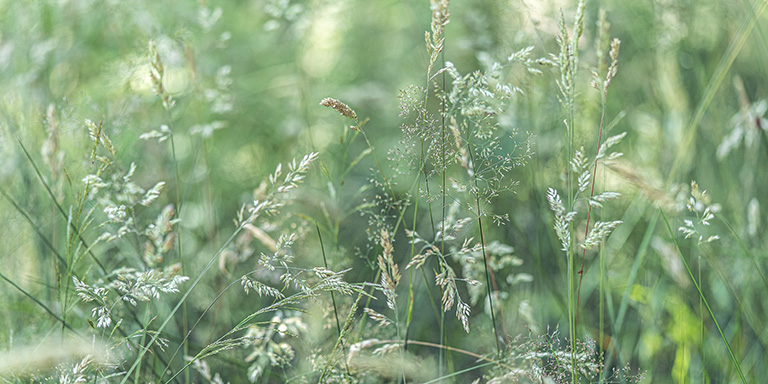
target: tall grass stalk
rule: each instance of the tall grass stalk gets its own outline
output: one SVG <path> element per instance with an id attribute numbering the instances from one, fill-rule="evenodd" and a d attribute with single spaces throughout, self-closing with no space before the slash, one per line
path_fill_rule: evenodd
<path id="1" fill-rule="evenodd" d="M 601 92 L 601 115 L 594 163 L 591 182 L 589 199 L 590 203 L 594 196 L 595 182 L 597 175 L 597 167 L 602 149 L 602 140 L 608 96 L 608 90 L 612 80 L 616 74 L 618 69 L 618 57 L 620 41 L 615 38 L 611 44 L 611 49 L 609 54 L 611 61 L 610 67 L 606 68 L 604 74 L 596 72 L 594 74 L 593 86 Z M 578 272 L 579 280 L 577 292 L 576 311 L 576 317 L 574 325 L 577 325 L 579 311 L 581 287 L 583 279 L 586 253 L 586 246 L 582 252 L 581 266 Z M 589 226 L 591 217 L 591 213 L 593 204 L 589 203 L 588 207 L 585 232 L 584 237 L 587 238 L 589 234 Z M 605 41 L 607 44 L 608 36 L 607 37 L 608 27 L 600 28 L 604 36 L 598 37 L 598 41 Z M 598 55 L 600 61 L 599 66 L 604 66 L 601 59 L 605 52 L 599 50 L 603 47 L 598 47 L 599 53 Z M 602 24 L 608 23 L 603 19 Z"/>
<path id="2" fill-rule="evenodd" d="M 166 114 L 167 124 L 171 149 L 171 157 L 174 169 L 176 200 L 176 206 L 177 218 L 181 221 L 183 213 L 183 201 L 181 197 L 181 183 L 173 125 L 174 120 L 172 112 L 175 102 L 166 89 L 164 85 L 164 68 L 162 59 L 154 41 L 150 39 L 149 44 L 149 60 L 151 68 L 150 76 L 155 92 L 160 98 Z M 176 245 L 180 266 L 180 274 L 185 275 L 185 265 L 181 226 L 177 226 L 176 231 Z M 189 330 L 187 304 L 185 301 L 182 306 L 182 326 L 183 334 L 187 334 Z M 184 356 L 189 355 L 189 347 L 186 337 L 183 342 Z M 184 382 L 189 384 L 190 380 L 189 371 L 185 371 Z M 136 380 L 140 377 L 137 373 Z"/>
<path id="3" fill-rule="evenodd" d="M 741 368 L 741 365 L 737 359 L 713 312 L 701 289 L 700 284 L 695 277 L 687 261 L 684 256 L 673 231 L 662 209 L 659 207 L 659 212 L 667 228 L 668 232 L 674 243 L 677 251 L 690 277 L 696 288 L 700 298 L 706 307 L 708 312 L 716 327 L 720 336 L 728 351 L 730 357 L 738 373 L 740 379 L 742 383 L 746 384 L 747 382 Z"/>
<path id="4" fill-rule="evenodd" d="M 574 177 L 568 164 L 575 154 L 575 131 L 576 127 L 575 114 L 575 83 L 578 70 L 579 40 L 583 32 L 583 26 L 585 7 L 585 0 L 579 0 L 571 36 L 567 31 L 564 14 L 560 11 L 560 34 L 558 41 L 560 48 L 558 64 L 560 71 L 560 80 L 558 84 L 561 93 L 559 99 L 564 110 L 565 118 L 563 122 L 566 129 L 565 139 L 567 148 L 565 162 L 566 166 L 567 212 L 574 211 L 575 199 Z M 577 301 L 575 291 L 575 264 L 574 260 L 575 256 L 573 247 L 569 247 L 566 251 L 567 255 L 567 276 L 569 337 L 572 351 L 576 349 L 577 334 L 576 329 L 576 309 Z M 577 383 L 577 373 L 576 356 L 571 356 L 571 379 L 573 384 Z M 575 243 L 575 239 L 572 222 L 568 222 L 568 233 L 572 238 L 571 243 Z"/>
<path id="5" fill-rule="evenodd" d="M 492 270 L 488 268 L 489 256 L 486 251 L 485 234 L 483 230 L 480 200 L 479 196 L 475 196 L 475 206 L 477 210 L 478 233 L 480 238 L 480 242 L 484 268 L 486 292 L 488 296 L 490 313 L 491 313 L 492 327 L 495 347 L 497 355 L 501 355 L 500 337 L 497 333 L 497 326 L 493 301 L 493 294 L 491 290 L 492 285 L 495 289 L 496 287 L 495 280 L 493 279 Z M 470 147 L 468 151 L 473 164 L 475 164 L 473 153 L 473 151 Z M 472 182 L 475 188 L 478 188 L 477 180 L 473 178 Z"/>

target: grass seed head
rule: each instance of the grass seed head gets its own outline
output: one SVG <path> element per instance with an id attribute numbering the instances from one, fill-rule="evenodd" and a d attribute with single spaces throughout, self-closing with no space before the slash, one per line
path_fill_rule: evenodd
<path id="1" fill-rule="evenodd" d="M 348 106 L 342 102 L 336 99 L 328 97 L 323 99 L 320 104 L 333 109 L 340 113 L 341 115 L 353 120 L 357 120 L 357 113 Z"/>

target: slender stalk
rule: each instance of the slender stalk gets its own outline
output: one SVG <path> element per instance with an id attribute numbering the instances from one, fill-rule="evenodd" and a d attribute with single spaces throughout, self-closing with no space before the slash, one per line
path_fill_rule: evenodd
<path id="1" fill-rule="evenodd" d="M 494 343 L 496 347 L 497 354 L 501 356 L 501 348 L 499 344 L 499 337 L 497 333 L 497 324 L 495 316 L 495 311 L 493 301 L 493 293 L 490 286 L 493 285 L 495 290 L 497 289 L 492 269 L 488 267 L 489 261 L 489 257 L 486 251 L 485 242 L 485 236 L 482 224 L 482 216 L 480 204 L 480 199 L 478 195 L 475 196 L 475 201 L 477 212 L 478 228 L 481 241 L 481 247 L 483 258 L 483 263 L 484 267 L 486 292 L 488 296 L 491 315 L 492 324 L 494 339 Z M 470 146 L 468 151 L 471 163 L 475 165 L 474 152 Z M 478 189 L 477 179 L 473 176 L 472 177 L 472 182 L 475 189 Z M 469 142 L 469 131 L 467 134 L 467 142 Z M 471 175 L 475 175 L 474 170 Z"/>
<path id="2" fill-rule="evenodd" d="M 335 295 L 333 291 L 330 292 L 335 317 L 338 336 L 340 339 L 342 336 L 342 332 L 337 310 L 337 304 L 335 299 Z M 329 269 L 327 261 L 326 254 L 324 249 L 322 237 L 319 226 L 315 223 L 317 233 L 320 244 L 321 252 L 323 257 L 324 267 L 327 269 Z M 352 375 L 346 362 L 344 363 L 347 376 L 348 380 Z M 344 347 L 342 339 L 341 341 L 343 347 Z"/>
<path id="3" fill-rule="evenodd" d="M 65 328 L 80 336 L 75 329 L 70 326 L 66 321 L 58 316 L 47 306 L 39 300 L 27 292 L 22 288 L 3 274 L 0 272 L 0 277 L 11 285 L 27 297 L 33 301 L 39 306 L 47 312 L 52 318 L 60 323 Z"/>
<path id="4" fill-rule="evenodd" d="M 445 256 L 445 225 L 447 188 L 446 179 L 446 132 L 445 111 L 446 113 L 445 99 L 441 97 L 440 102 L 441 134 L 441 210 L 441 220 L 440 224 L 441 228 L 441 255 Z M 440 335 L 441 345 L 447 345 L 447 336 L 445 326 L 445 312 L 441 310 Z M 443 369 L 445 362 L 445 357 L 443 353 L 443 348 L 439 352 L 439 372 L 441 377 L 443 374 Z M 441 73 L 441 83 L 442 93 L 445 94 L 446 85 L 445 78 L 445 72 Z M 443 69 L 445 66 L 445 56 L 444 51 L 441 51 L 441 60 Z"/>
<path id="5" fill-rule="evenodd" d="M 597 147 L 591 181 L 591 188 L 588 202 L 591 200 L 594 195 L 595 183 L 597 173 L 598 157 L 600 150 L 605 119 L 607 100 L 608 87 L 604 87 L 602 94 L 601 112 L 601 116 L 597 142 Z M 579 277 L 576 306 L 576 313 L 574 321 L 574 326 L 578 325 L 577 324 L 579 314 L 580 296 L 585 262 L 586 248 L 583 248 L 582 255 L 581 266 L 578 272 Z M 589 233 L 589 226 L 591 217 L 592 205 L 588 203 L 588 209 L 586 220 L 585 233 L 585 239 Z"/>
<path id="6" fill-rule="evenodd" d="M 573 211 L 575 202 L 574 179 L 573 170 L 567 165 L 574 155 L 575 139 L 575 81 L 578 70 L 579 39 L 583 31 L 584 1 L 580 0 L 578 4 L 576 18 L 574 22 L 572 34 L 569 39 L 564 20 L 561 16 L 561 52 L 560 56 L 561 76 L 561 84 L 566 112 L 565 124 L 567 129 L 567 136 L 566 181 L 568 193 L 567 204 L 568 211 Z M 574 308 L 577 304 L 577 299 L 575 295 L 575 274 L 574 249 L 572 245 L 567 251 L 568 265 L 567 277 L 568 283 L 568 311 L 570 342 L 571 350 L 576 350 L 576 313 Z M 577 376 L 576 357 L 572 354 L 571 361 L 571 380 L 573 384 L 577 383 Z M 575 239 L 572 222 L 568 222 L 568 232 L 572 238 L 571 245 Z"/>
<path id="7" fill-rule="evenodd" d="M 413 271 L 409 268 L 409 282 L 408 287 L 409 293 L 404 337 L 403 344 L 403 351 L 407 352 L 408 342 L 410 330 L 410 325 L 412 320 L 414 300 L 415 299 L 413 285 L 414 285 L 413 278 Z M 417 182 L 414 195 L 416 196 L 414 206 L 412 228 L 416 230 L 419 202 L 420 198 L 418 198 L 421 186 L 422 171 L 424 163 L 424 143 L 422 139 L 421 146 L 420 169 L 417 173 Z M 415 246 L 415 242 L 411 240 L 410 249 L 410 258 L 412 259 L 416 253 Z M 428 290 L 428 285 L 424 285 Z"/>
<path id="8" fill-rule="evenodd" d="M 755 256 L 744 243 L 733 227 L 731 225 L 721 214 L 715 217 L 717 217 L 726 225 L 731 233 L 737 241 L 745 254 L 750 260 L 753 266 L 758 273 L 766 289 L 768 289 L 768 279 L 766 279 L 766 276 L 762 269 L 757 262 Z"/>
<path id="9" fill-rule="evenodd" d="M 343 328 L 342 333 L 337 340 L 333 348 L 330 353 L 330 357 L 317 383 L 320 384 L 324 382 L 323 380 L 326 374 L 327 374 L 336 352 L 343 341 L 346 332 L 351 325 L 353 318 L 359 302 L 363 295 L 364 291 L 361 290 L 358 295 L 355 302 L 350 309 L 350 311 Z"/>
<path id="10" fill-rule="evenodd" d="M 170 140 L 172 156 L 174 167 L 174 173 L 176 188 L 176 211 L 177 217 L 180 221 L 182 217 L 183 202 L 181 199 L 181 185 L 179 167 L 179 163 L 176 155 L 175 136 L 171 127 L 172 121 L 172 114 L 170 108 L 167 109 L 169 122 L 168 125 L 170 133 Z M 182 246 L 182 232 L 180 224 L 177 228 L 176 242 L 178 251 L 181 275 L 185 275 L 185 269 L 184 256 Z M 189 331 L 187 304 L 185 301 L 182 307 L 182 323 L 183 333 L 185 334 Z M 189 356 L 189 346 L 186 337 L 184 343 L 184 356 Z M 184 376 L 185 383 L 190 383 L 190 376 L 188 370 Z"/>
<path id="11" fill-rule="evenodd" d="M 407 344 L 425 346 L 437 349 L 443 349 L 462 354 L 472 357 L 476 359 L 499 365 L 499 366 L 510 369 L 514 369 L 516 367 L 506 364 L 502 361 L 490 358 L 486 356 L 479 354 L 463 349 L 450 346 L 443 345 L 435 343 L 415 340 L 410 340 Z M 397 340 L 378 340 L 375 344 L 388 344 L 397 343 Z"/>
<path id="12" fill-rule="evenodd" d="M 494 342 L 498 355 L 501 355 L 501 349 L 499 343 L 499 338 L 497 332 L 496 320 L 493 302 L 493 296 L 489 282 L 490 278 L 488 263 L 489 256 L 488 256 L 486 251 L 484 234 L 481 216 L 478 216 L 478 223 L 483 257 L 483 261 L 486 279 L 486 289 L 489 300 L 494 338 Z M 479 199 L 478 201 L 478 211 L 479 209 Z"/>
<path id="13" fill-rule="evenodd" d="M 747 383 L 740 364 L 736 358 L 733 351 L 718 322 L 712 310 L 701 289 L 700 283 L 694 276 L 687 261 L 684 257 L 673 231 L 662 209 L 659 208 L 660 215 L 664 221 L 677 250 L 686 269 L 699 294 L 701 300 L 706 307 L 728 351 L 730 357 L 739 375 L 741 382 L 745 384 Z"/>

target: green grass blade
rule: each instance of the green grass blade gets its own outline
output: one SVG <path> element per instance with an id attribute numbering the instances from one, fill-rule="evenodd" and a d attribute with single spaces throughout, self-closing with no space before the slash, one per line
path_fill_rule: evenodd
<path id="1" fill-rule="evenodd" d="M 0 278 L 1 278 L 10 284 L 19 291 L 37 304 L 46 311 L 49 315 L 62 324 L 66 328 L 70 330 L 79 335 L 75 329 L 73 328 L 62 319 L 52 312 L 52 310 L 39 300 L 33 296 L 4 275 L 0 272 Z"/>
<path id="2" fill-rule="evenodd" d="M 756 271 L 758 272 L 765 287 L 768 289 L 768 280 L 761 267 L 757 263 L 755 255 L 750 251 L 746 245 L 738 235 L 735 230 L 727 220 L 720 215 L 716 216 L 727 226 L 731 233 L 737 241 L 744 252 L 748 257 L 752 263 Z"/>
<path id="3" fill-rule="evenodd" d="M 32 166 L 38 178 L 48 194 L 51 200 L 57 208 L 57 209 L 64 218 L 68 218 L 69 216 L 58 201 L 55 196 L 50 187 L 43 177 L 37 165 L 26 148 L 18 137 L 17 140 L 27 159 Z M 91 250 L 91 247 L 82 235 L 80 230 L 74 222 L 68 221 L 71 229 L 74 231 L 78 239 L 87 249 Z M 95 255 L 90 251 L 88 253 L 91 258 L 103 273 L 107 274 L 107 269 Z"/>
<path id="4" fill-rule="evenodd" d="M 0 187 L 0 192 L 11 204 L 27 221 L 38 235 L 45 245 L 45 246 L 51 250 L 66 269 L 69 269 L 67 261 L 63 257 L 54 246 L 48 238 L 44 235 L 40 229 L 27 213 L 7 192 L 4 188 Z"/>
<path id="5" fill-rule="evenodd" d="M 739 362 L 736 358 L 729 343 L 722 330 L 713 312 L 700 287 L 699 283 L 694 276 L 685 257 L 684 257 L 673 231 L 662 209 L 659 207 L 659 212 L 666 225 L 666 226 L 684 265 L 688 273 L 708 311 L 717 328 L 720 335 L 729 353 L 731 359 L 738 373 L 742 383 L 746 384 L 747 382 L 743 373 Z"/>

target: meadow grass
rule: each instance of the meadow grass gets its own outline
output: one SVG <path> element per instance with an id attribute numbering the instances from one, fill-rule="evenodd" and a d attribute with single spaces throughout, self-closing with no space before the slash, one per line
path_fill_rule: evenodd
<path id="1" fill-rule="evenodd" d="M 0 84 L 15 90 L 0 98 L 3 218 L 3 268 L 0 279 L 0 379 L 4 382 L 110 382 L 471 383 L 756 382 L 766 374 L 765 290 L 764 191 L 768 123 L 764 65 L 768 44 L 761 22 L 768 0 L 728 7 L 715 1 L 638 3 L 578 1 L 574 4 L 429 1 L 422 3 L 268 1 L 256 4 L 54 3 L 0 5 L 9 22 L 0 28 Z"/>

